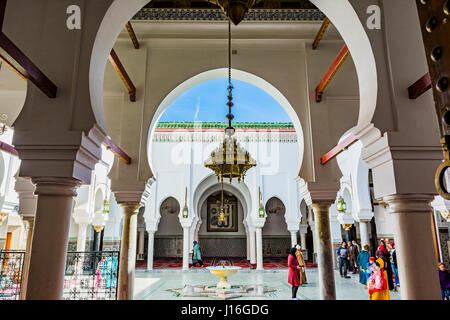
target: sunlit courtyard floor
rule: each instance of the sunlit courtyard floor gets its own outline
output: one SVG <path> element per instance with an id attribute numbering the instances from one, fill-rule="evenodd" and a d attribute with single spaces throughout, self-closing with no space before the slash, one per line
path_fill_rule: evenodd
<path id="1" fill-rule="evenodd" d="M 135 275 L 134 293 L 134 299 L 140 300 L 205 299 L 204 297 L 177 297 L 175 293 L 168 291 L 170 289 L 175 289 L 182 288 L 186 285 L 215 285 L 219 279 L 204 269 L 198 269 L 186 272 L 176 271 L 156 271 L 151 272 L 137 271 Z M 291 288 L 287 281 L 287 276 L 288 270 L 266 270 L 262 272 L 254 270 L 241 270 L 227 280 L 233 285 L 244 285 L 263 284 L 267 287 L 277 289 L 277 291 L 266 293 L 265 297 L 235 298 L 236 299 L 246 299 L 259 300 L 263 299 L 272 300 L 291 300 Z M 335 270 L 336 293 L 338 300 L 368 300 L 367 290 L 360 284 L 358 275 L 349 274 L 352 279 L 345 279 L 340 277 L 339 272 Z M 318 269 L 308 269 L 307 274 L 308 284 L 304 287 L 300 287 L 297 296 L 300 300 L 320 300 L 318 284 Z M 390 291 L 391 300 L 400 300 L 400 287 L 398 292 Z"/>

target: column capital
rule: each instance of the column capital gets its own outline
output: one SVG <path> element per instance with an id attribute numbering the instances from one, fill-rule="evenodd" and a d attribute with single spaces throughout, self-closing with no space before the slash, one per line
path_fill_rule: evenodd
<path id="1" fill-rule="evenodd" d="M 137 214 L 140 207 L 140 202 L 120 202 L 119 204 L 123 209 L 125 215 L 129 215 L 131 216 Z"/>
<path id="2" fill-rule="evenodd" d="M 334 202 L 334 200 L 330 201 L 332 200 L 325 201 L 326 200 L 322 201 L 314 202 L 311 204 L 311 206 L 316 213 L 321 213 L 325 211 L 328 213 L 329 209 Z"/>
<path id="3" fill-rule="evenodd" d="M 81 181 L 77 179 L 73 178 L 61 177 L 33 177 L 32 181 L 36 186 L 35 195 L 62 196 L 71 196 L 69 197 L 77 196 L 76 189 L 78 187 L 81 185 Z"/>
<path id="4" fill-rule="evenodd" d="M 303 183 L 303 187 L 301 187 L 301 192 L 305 199 L 310 198 L 311 204 L 307 202 L 307 204 L 312 206 L 313 203 L 326 202 L 334 203 L 336 199 L 337 194 L 340 188 L 340 183 L 337 181 L 331 181 L 327 182 L 307 182 Z"/>
<path id="5" fill-rule="evenodd" d="M 139 205 L 141 202 L 142 196 L 144 191 L 142 190 L 112 190 L 114 194 L 116 200 L 118 204 L 127 203 L 136 203 Z"/>
<path id="6" fill-rule="evenodd" d="M 19 154 L 19 158 L 22 160 L 19 172 L 20 177 L 60 177 L 73 178 L 90 184 L 92 171 L 94 170 L 95 166 L 101 158 L 101 146 L 106 134 L 97 124 L 94 124 L 87 134 L 83 131 L 60 131 L 56 129 L 50 134 L 37 134 L 35 130 L 27 131 L 17 129 L 14 133 L 13 143 Z"/>
<path id="7" fill-rule="evenodd" d="M 383 200 L 388 204 L 388 208 L 391 213 L 417 213 L 419 212 L 428 213 L 432 211 L 431 201 L 434 199 L 434 195 L 426 194 L 396 194 L 392 195 L 383 197 Z"/>

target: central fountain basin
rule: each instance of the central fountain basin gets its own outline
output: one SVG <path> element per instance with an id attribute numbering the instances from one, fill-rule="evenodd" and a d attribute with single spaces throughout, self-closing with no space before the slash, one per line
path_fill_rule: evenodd
<path id="1" fill-rule="evenodd" d="M 217 267 L 207 267 L 207 268 L 210 272 L 216 276 L 220 277 L 221 279 L 217 285 L 216 287 L 219 289 L 231 289 L 231 285 L 227 282 L 227 278 L 232 275 L 236 273 L 242 267 L 228 266 L 219 266 L 221 267 L 215 266 Z"/>

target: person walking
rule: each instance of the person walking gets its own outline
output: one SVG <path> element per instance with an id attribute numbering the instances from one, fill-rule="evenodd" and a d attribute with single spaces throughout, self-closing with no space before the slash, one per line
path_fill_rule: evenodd
<path id="1" fill-rule="evenodd" d="M 299 300 L 297 297 L 297 292 L 300 285 L 301 285 L 300 280 L 300 267 L 297 258 L 296 253 L 297 249 L 294 247 L 295 248 L 291 248 L 290 253 L 288 257 L 288 266 L 289 270 L 288 275 L 288 282 L 292 287 L 292 299 L 295 300 Z"/>
<path id="2" fill-rule="evenodd" d="M 394 279 L 394 291 L 397 291 L 397 287 L 399 287 L 399 282 L 398 271 L 396 253 L 395 244 L 394 242 L 390 242 L 390 246 L 391 248 L 390 253 L 391 257 L 391 266 L 393 271 Z"/>
<path id="3" fill-rule="evenodd" d="M 440 284 L 441 290 L 442 300 L 450 300 L 450 274 L 448 270 L 446 270 L 445 265 L 444 263 L 440 263 L 439 266 L 439 272 Z"/>
<path id="4" fill-rule="evenodd" d="M 300 245 L 297 244 L 295 247 L 296 249 L 296 257 L 299 264 L 300 270 L 300 286 L 302 286 L 307 283 L 306 276 L 306 266 L 303 254 L 302 254 Z"/>
<path id="5" fill-rule="evenodd" d="M 341 277 L 347 278 L 351 278 L 348 276 L 347 275 L 347 264 L 348 260 L 347 243 L 344 241 L 343 241 L 337 251 L 337 255 L 339 258 L 339 269 Z"/>
<path id="6" fill-rule="evenodd" d="M 352 240 L 351 244 L 351 249 L 349 253 L 350 263 L 353 269 L 353 274 L 358 274 L 359 272 L 357 258 L 360 252 L 359 247 L 355 240 Z"/>
<path id="7" fill-rule="evenodd" d="M 370 248 L 368 244 L 364 245 L 363 250 L 358 254 L 357 259 L 357 263 L 359 266 L 359 282 L 364 285 L 365 288 L 367 288 L 367 283 L 368 277 L 366 271 L 367 266 L 369 262 L 370 253 L 369 252 Z"/>
<path id="8" fill-rule="evenodd" d="M 193 266 L 196 267 L 197 262 L 200 266 L 201 268 L 204 265 L 202 261 L 200 249 L 199 243 L 197 241 L 193 241 L 194 246 L 193 249 L 193 256 L 192 258 L 193 262 Z"/>
<path id="9" fill-rule="evenodd" d="M 386 263 L 383 257 L 383 253 L 381 250 L 377 250 L 376 255 L 377 258 L 374 263 L 371 264 L 371 270 L 372 272 L 369 279 L 367 284 L 368 288 L 369 298 L 371 300 L 390 300 L 390 295 L 388 283 L 388 278 L 387 280 L 388 275 L 386 271 Z"/>

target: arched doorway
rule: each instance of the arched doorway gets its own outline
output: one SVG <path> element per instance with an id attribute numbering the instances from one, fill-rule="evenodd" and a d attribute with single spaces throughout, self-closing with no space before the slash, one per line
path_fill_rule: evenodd
<path id="1" fill-rule="evenodd" d="M 282 200 L 275 196 L 272 197 L 266 202 L 265 209 L 267 216 L 266 221 L 262 229 L 263 243 L 263 258 L 285 258 L 288 256 L 291 245 L 291 241 L 290 234 L 288 230 L 285 218 L 286 208 Z"/>
<path id="2" fill-rule="evenodd" d="M 198 240 L 202 249 L 202 256 L 219 260 L 234 258 L 243 258 L 247 256 L 246 231 L 243 221 L 245 216 L 243 205 L 245 206 L 233 192 L 229 190 L 223 192 L 223 201 L 225 217 L 225 222 L 218 221 L 220 210 L 222 195 L 222 190 L 207 192 L 208 196 L 201 202 L 199 214 L 201 222 L 198 229 Z M 215 185 L 212 190 L 217 189 Z"/>
<path id="3" fill-rule="evenodd" d="M 180 205 L 177 199 L 173 197 L 167 197 L 161 204 L 159 208 L 160 218 L 157 231 L 155 232 L 154 247 L 154 254 L 155 260 L 154 265 L 157 265 L 158 261 L 157 258 L 178 258 L 182 257 L 183 239 L 183 231 L 179 221 L 178 215 L 180 211 Z"/>

